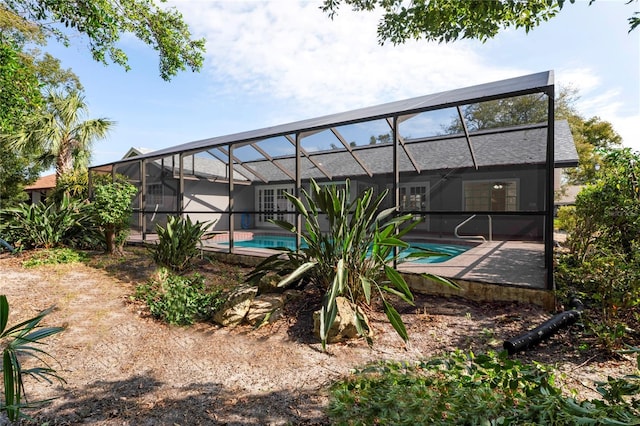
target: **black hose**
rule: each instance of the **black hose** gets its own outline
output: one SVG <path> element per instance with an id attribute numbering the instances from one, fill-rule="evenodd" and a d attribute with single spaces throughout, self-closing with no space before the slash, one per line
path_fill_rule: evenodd
<path id="1" fill-rule="evenodd" d="M 580 319 L 583 309 L 583 305 L 581 301 L 577 299 L 572 299 L 569 305 L 572 310 L 565 311 L 554 316 L 550 319 L 534 329 L 518 337 L 507 340 L 503 343 L 503 347 L 511 355 L 523 350 L 527 349 L 542 341 L 547 339 L 560 330 L 576 322 Z"/>

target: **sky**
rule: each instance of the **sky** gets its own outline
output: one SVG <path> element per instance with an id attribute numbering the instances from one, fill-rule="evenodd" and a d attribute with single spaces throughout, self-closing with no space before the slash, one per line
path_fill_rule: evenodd
<path id="1" fill-rule="evenodd" d="M 205 37 L 207 50 L 204 68 L 198 73 L 184 71 L 168 83 L 160 79 L 157 53 L 131 36 L 124 36 L 122 46 L 129 56 L 131 71 L 112 64 L 107 66 L 93 61 L 81 38 L 74 38 L 68 49 L 51 42 L 47 50 L 78 75 L 84 87 L 91 118 L 104 117 L 117 122 L 108 137 L 95 143 L 92 164 L 97 165 L 118 160 L 132 147 L 156 150 L 192 141 L 246 131 L 543 71 L 554 70 L 556 86 L 577 88 L 580 97 L 574 106 L 586 119 L 595 116 L 610 122 L 623 139 L 624 145 L 640 152 L 640 28 L 629 34 L 627 19 L 640 8 L 640 1 L 626 6 L 626 0 L 597 0 L 590 7 L 587 0 L 568 3 L 557 16 L 528 33 L 510 28 L 484 44 L 470 39 L 447 44 L 423 41 L 409 41 L 403 45 L 379 44 L 376 32 L 379 12 L 353 12 L 343 7 L 333 21 L 320 10 L 321 0 L 236 0 L 220 1 L 198 0 L 173 0 L 168 3 L 180 10 L 196 38 Z"/>

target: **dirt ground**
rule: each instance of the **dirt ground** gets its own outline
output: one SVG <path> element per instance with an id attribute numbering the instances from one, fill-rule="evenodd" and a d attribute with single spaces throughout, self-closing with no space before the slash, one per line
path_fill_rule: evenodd
<path id="1" fill-rule="evenodd" d="M 47 319 L 47 325 L 65 325 L 67 330 L 49 339 L 47 350 L 57 359 L 53 365 L 67 384 L 28 381 L 26 388 L 31 400 L 57 398 L 48 406 L 32 413 L 34 424 L 63 425 L 87 424 L 96 425 L 328 425 L 325 413 L 328 386 L 354 368 L 376 359 L 415 360 L 458 348 L 478 352 L 501 349 L 503 341 L 516 336 L 549 318 L 551 314 L 535 306 L 512 303 L 473 303 L 457 297 L 448 299 L 417 295 L 416 307 L 404 306 L 401 311 L 412 341 L 406 346 L 379 313 L 371 316 L 375 335 L 372 348 L 361 340 L 329 345 L 325 354 L 311 332 L 311 314 L 317 307 L 318 297 L 313 295 L 289 306 L 284 317 L 273 324 L 257 329 L 243 326 L 231 329 L 203 322 L 190 327 L 167 326 L 151 318 L 142 305 L 131 301 L 136 284 L 143 282 L 153 273 L 153 266 L 144 251 L 131 249 L 126 257 L 115 260 L 96 253 L 88 264 L 49 266 L 25 269 L 21 265 L 22 258 L 0 254 L 0 294 L 7 295 L 11 309 L 9 324 L 14 324 L 52 305 L 58 307 Z M 595 351 L 579 351 L 576 328 L 562 332 L 532 350 L 515 355 L 521 360 L 534 360 L 557 365 L 568 388 L 586 397 L 593 397 L 593 380 L 631 372 L 635 366 L 630 359 L 607 360 Z M 234 283 L 247 270 L 240 267 L 202 261 L 200 267 L 209 280 L 222 285 Z"/>

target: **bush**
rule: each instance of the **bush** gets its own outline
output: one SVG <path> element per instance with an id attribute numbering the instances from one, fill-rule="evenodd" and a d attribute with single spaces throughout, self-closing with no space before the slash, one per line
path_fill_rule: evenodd
<path id="1" fill-rule="evenodd" d="M 127 182 L 116 181 L 116 182 L 100 184 L 95 186 L 92 203 L 92 211 L 95 222 L 100 228 L 103 233 L 107 253 L 112 254 L 121 254 L 123 246 L 126 240 L 126 235 L 129 231 L 129 223 L 133 212 L 131 204 L 133 196 L 138 192 L 136 187 Z"/>
<path id="2" fill-rule="evenodd" d="M 23 203 L 13 208 L 6 209 L 1 211 L 2 225 L 0 230 L 5 238 L 15 247 L 28 248 L 48 248 L 66 246 L 74 246 L 79 247 L 94 244 L 96 235 L 93 231 L 94 227 L 87 204 L 65 196 L 60 203 L 36 203 L 30 205 Z"/>
<path id="3" fill-rule="evenodd" d="M 556 280 L 561 293 L 579 295 L 588 308 L 585 312 L 587 332 L 593 334 L 606 349 L 614 350 L 623 346 L 628 330 L 640 330 L 640 315 L 637 310 L 640 305 L 640 185 L 638 179 L 640 175 L 640 156 L 627 149 L 610 151 L 604 159 L 606 164 L 595 183 L 583 189 L 577 197 L 574 217 L 576 222 L 569 234 L 567 243 L 570 253 L 558 256 Z"/>
<path id="4" fill-rule="evenodd" d="M 173 274 L 165 270 L 161 270 L 158 274 L 158 278 L 137 287 L 135 299 L 143 301 L 147 304 L 153 316 L 174 325 L 191 325 L 197 320 L 209 318 L 224 302 L 221 289 L 207 290 L 204 277 L 198 274 L 188 277 Z"/>
<path id="5" fill-rule="evenodd" d="M 202 237 L 205 233 L 212 225 L 212 223 L 203 223 L 199 222 L 193 223 L 189 217 L 185 219 L 177 216 L 169 216 L 167 222 L 166 228 L 159 225 L 156 226 L 156 230 L 159 240 L 157 245 L 151 247 L 153 258 L 157 265 L 166 267 L 176 272 L 182 272 L 188 269 L 193 258 L 199 254 L 198 245 Z"/>
<path id="6" fill-rule="evenodd" d="M 640 421 L 640 400 L 634 397 L 640 394 L 640 382 L 638 377 L 628 377 L 597 384 L 602 399 L 579 402 L 564 395 L 555 383 L 555 377 L 551 368 L 538 363 L 524 364 L 508 358 L 505 353 L 497 355 L 493 353 L 475 356 L 458 351 L 414 364 L 388 361 L 373 364 L 357 371 L 351 377 L 334 383 L 330 390 L 329 415 L 334 425 L 360 425 L 383 424 L 406 425 L 424 424 L 435 425 L 519 425 L 634 424 Z"/>

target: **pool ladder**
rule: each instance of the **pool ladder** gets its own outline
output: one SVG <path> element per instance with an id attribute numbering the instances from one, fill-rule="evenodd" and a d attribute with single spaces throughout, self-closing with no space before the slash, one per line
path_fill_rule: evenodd
<path id="1" fill-rule="evenodd" d="M 485 237 L 481 235 L 476 235 L 468 236 L 459 234 L 459 229 L 466 224 L 475 218 L 478 215 L 474 214 L 466 219 L 455 227 L 454 234 L 457 238 L 462 239 L 476 239 L 481 240 L 485 243 L 487 241 Z M 489 229 L 488 238 L 489 236 L 489 241 L 492 241 L 492 219 L 491 215 L 486 215 L 488 219 Z"/>

